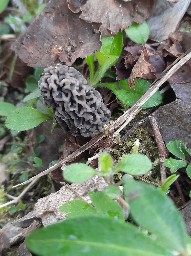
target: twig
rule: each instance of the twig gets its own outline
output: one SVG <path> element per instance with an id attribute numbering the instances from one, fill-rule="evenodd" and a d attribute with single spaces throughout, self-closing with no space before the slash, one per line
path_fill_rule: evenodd
<path id="1" fill-rule="evenodd" d="M 165 82 L 182 66 L 189 60 L 191 59 L 191 52 L 190 52 L 181 59 L 180 59 L 172 68 L 165 74 L 163 78 L 153 84 L 153 86 L 149 88 L 149 89 L 141 98 L 135 105 L 128 110 L 113 123 L 108 127 L 108 131 L 111 133 L 117 129 L 118 129 L 114 134 L 116 137 L 120 132 L 121 130 L 125 128 L 128 123 L 133 119 L 140 110 L 142 105 L 149 99 L 152 97 L 155 92 L 159 89 L 161 85 Z M 90 141 L 81 147 L 64 159 L 58 162 L 58 163 L 37 175 L 24 182 L 19 184 L 13 187 L 15 187 L 27 184 L 33 181 L 33 180 L 37 180 L 41 177 L 60 167 L 78 156 L 85 151 L 98 143 L 105 136 L 104 132 L 96 137 L 92 138 L 91 141 Z"/>
<path id="2" fill-rule="evenodd" d="M 12 200 L 8 202 L 1 205 L 0 204 L 0 209 L 7 206 L 14 204 L 17 204 L 24 195 L 32 188 L 35 183 L 36 183 L 37 179 L 34 179 L 22 192 L 18 197 L 16 197 Z"/>
<path id="3" fill-rule="evenodd" d="M 166 147 L 161 134 L 158 127 L 156 119 L 154 116 L 149 117 L 155 138 L 156 143 L 158 148 L 159 155 L 160 169 L 161 179 L 161 183 L 163 183 L 166 179 L 166 174 L 164 162 L 168 155 L 168 153 L 166 149 Z"/>

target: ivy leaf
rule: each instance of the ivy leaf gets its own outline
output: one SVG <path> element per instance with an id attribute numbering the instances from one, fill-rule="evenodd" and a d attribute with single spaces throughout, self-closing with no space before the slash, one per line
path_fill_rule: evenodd
<path id="1" fill-rule="evenodd" d="M 88 255 L 95 256 L 122 256 L 139 256 L 137 255 L 146 256 L 168 256 L 172 254 L 167 249 L 160 246 L 152 239 L 144 235 L 142 231 L 130 224 L 114 220 L 110 218 L 103 218 L 90 216 L 88 217 L 84 217 L 67 220 L 56 224 L 54 224 L 36 231 L 27 237 L 26 242 L 27 248 L 37 256 L 59 256 L 63 255 L 78 256 Z"/>
<path id="2" fill-rule="evenodd" d="M 124 106 L 133 106 L 147 91 L 150 87 L 150 83 L 147 81 L 143 79 L 136 79 L 135 82 L 135 86 L 134 88 L 130 87 L 127 80 L 123 80 L 113 83 L 103 83 L 99 85 L 107 88 L 111 90 L 116 96 Z M 162 96 L 158 90 L 142 107 L 142 109 L 146 109 L 149 108 L 154 107 L 162 103 Z"/>
<path id="3" fill-rule="evenodd" d="M 136 24 L 138 23 L 133 22 L 131 26 L 129 28 L 125 29 L 125 32 L 128 37 L 134 42 L 138 44 L 142 44 L 146 43 L 149 37 L 149 27 L 147 23 L 145 22 L 141 24 Z"/>
<path id="4" fill-rule="evenodd" d="M 16 108 L 13 104 L 6 102 L 0 102 L 0 116 L 8 116 L 12 111 L 16 109 Z"/>
<path id="5" fill-rule="evenodd" d="M 151 170 L 152 166 L 152 164 L 148 157 L 144 155 L 137 153 L 139 154 L 132 154 L 124 155 L 119 162 L 115 168 L 115 171 L 122 171 L 129 174 L 134 175 L 142 175 L 146 173 Z"/>
<path id="6" fill-rule="evenodd" d="M 17 109 L 12 112 L 7 117 L 5 124 L 7 128 L 18 131 L 23 131 L 31 129 L 37 126 L 41 123 L 48 120 L 49 118 L 49 116 L 44 114 L 38 110 L 31 107 L 23 107 L 18 109 Z"/>
<path id="7" fill-rule="evenodd" d="M 65 179 L 70 182 L 75 183 L 81 183 L 86 181 L 91 178 L 97 174 L 96 170 L 90 167 L 85 164 L 81 163 L 75 163 L 70 165 L 65 168 L 61 168 L 63 169 L 63 174 Z"/>
<path id="8" fill-rule="evenodd" d="M 181 168 L 186 167 L 187 164 L 186 161 L 182 160 L 178 160 L 173 158 L 169 158 L 165 160 L 164 163 L 166 167 L 170 168 L 171 173 L 173 173 L 177 171 L 177 170 Z"/>
<path id="9" fill-rule="evenodd" d="M 138 225 L 145 229 L 155 237 L 155 241 L 160 245 L 171 251 L 176 252 L 173 254 L 185 254 L 187 246 L 188 238 L 183 220 L 181 216 L 172 201 L 165 194 L 161 192 L 157 189 L 150 185 L 130 179 L 125 182 L 124 189 L 125 197 L 129 204 L 130 208 L 131 215 Z"/>

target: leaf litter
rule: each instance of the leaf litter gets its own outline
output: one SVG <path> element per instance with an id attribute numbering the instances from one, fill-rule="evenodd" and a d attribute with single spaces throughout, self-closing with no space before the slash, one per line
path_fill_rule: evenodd
<path id="1" fill-rule="evenodd" d="M 25 33 L 13 44 L 12 48 L 20 58 L 30 66 L 35 67 L 39 66 L 43 67 L 52 65 L 58 62 L 63 62 L 68 65 L 72 65 L 76 59 L 85 57 L 93 52 L 98 51 L 101 45 L 100 40 L 100 34 L 104 35 L 113 35 L 127 27 L 134 21 L 140 23 L 148 19 L 150 26 L 151 38 L 157 41 L 150 41 L 146 46 L 136 45 L 127 41 L 122 54 L 116 66 L 117 79 L 120 80 L 130 77 L 132 81 L 137 78 L 143 78 L 152 81 L 162 76 L 163 70 L 167 67 L 186 50 L 185 43 L 189 49 L 190 33 L 173 33 L 177 28 L 191 1 L 184 1 L 180 0 L 173 4 L 166 0 L 156 1 L 137 1 L 133 0 L 128 2 L 120 0 L 97 1 L 89 0 L 51 0 L 38 18 L 33 22 Z M 157 119 L 161 133 L 165 142 L 176 139 L 180 139 L 191 148 L 190 124 L 191 126 L 191 78 L 189 72 L 191 63 L 189 61 L 173 75 L 168 81 L 176 96 L 176 100 L 162 107 L 155 111 L 155 115 Z M 66 197 L 60 192 L 51 195 L 39 201 L 35 206 L 32 218 L 40 217 L 44 225 L 47 225 L 63 218 L 58 211 L 58 201 Z M 174 15 L 177 11 L 179 15 Z M 69 188 L 69 194 L 72 194 Z M 106 11 L 111 8 L 110 12 Z M 135 15 L 130 15 L 134 12 Z"/>

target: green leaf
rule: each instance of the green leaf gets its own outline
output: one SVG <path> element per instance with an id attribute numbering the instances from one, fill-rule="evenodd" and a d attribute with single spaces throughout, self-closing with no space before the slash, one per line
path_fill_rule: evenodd
<path id="1" fill-rule="evenodd" d="M 131 215 L 138 225 L 147 230 L 155 237 L 155 241 L 160 245 L 171 251 L 176 253 L 178 252 L 183 255 L 188 255 L 183 253 L 185 252 L 187 245 L 187 239 L 186 229 L 182 218 L 178 211 L 171 200 L 166 195 L 155 188 L 147 184 L 133 180 L 134 179 L 130 179 L 126 181 L 124 188 L 125 197 L 128 201 L 130 208 Z"/>
<path id="2" fill-rule="evenodd" d="M 110 171 L 113 165 L 113 160 L 110 154 L 106 152 L 105 152 L 101 154 L 98 160 L 99 164 L 99 168 L 100 168 L 102 172 L 107 173 Z"/>
<path id="3" fill-rule="evenodd" d="M 96 54 L 95 52 L 99 65 L 98 70 L 96 72 L 91 82 L 91 85 L 94 86 L 99 83 L 102 78 L 104 77 L 104 75 L 108 69 L 114 65 L 117 61 L 119 57 L 120 56 L 106 55 L 105 55 L 99 52 L 97 52 Z"/>
<path id="4" fill-rule="evenodd" d="M 15 110 L 16 108 L 13 104 L 6 102 L 0 102 L 0 116 L 8 116 L 11 112 Z"/>
<path id="5" fill-rule="evenodd" d="M 12 112 L 11 113 L 7 118 L 5 124 L 7 128 L 18 131 L 22 131 L 31 129 L 37 126 L 41 123 L 48 120 L 49 118 L 49 116 L 44 114 L 36 109 L 35 109 L 31 107 L 23 107 L 18 109 L 17 109 Z"/>
<path id="6" fill-rule="evenodd" d="M 99 214 L 100 215 L 106 216 L 123 221 L 124 219 L 124 217 L 122 209 L 119 205 L 118 203 L 117 203 L 102 192 L 97 191 L 95 192 L 90 192 L 89 195 L 92 202 L 96 209 L 96 210 Z"/>
<path id="7" fill-rule="evenodd" d="M 165 160 L 164 163 L 166 167 L 170 168 L 171 173 L 173 173 L 177 171 L 177 170 L 186 166 L 187 165 L 186 161 L 182 160 L 172 159 L 174 158 L 169 158 Z"/>
<path id="8" fill-rule="evenodd" d="M 185 159 L 185 155 L 187 151 L 185 149 L 185 145 L 179 140 L 174 140 L 176 141 L 171 141 L 166 145 L 169 152 L 173 154 L 175 156 L 181 159 Z"/>
<path id="9" fill-rule="evenodd" d="M 161 192 L 168 193 L 169 191 L 170 186 L 178 179 L 179 175 L 172 174 L 174 175 L 169 176 L 164 182 L 161 186 L 161 188 L 159 189 Z"/>
<path id="10" fill-rule="evenodd" d="M 150 87 L 150 83 L 147 81 L 143 79 L 136 79 L 135 82 L 135 87 L 130 87 L 127 80 L 123 80 L 113 83 L 103 83 L 99 85 L 107 88 L 111 90 L 116 96 L 124 106 L 133 106 L 147 91 Z M 142 110 L 143 109 L 154 107 L 162 103 L 162 95 L 159 93 L 161 92 L 157 92 L 142 106 Z"/>
<path id="11" fill-rule="evenodd" d="M 106 195 L 112 199 L 117 199 L 122 193 L 122 192 L 119 187 L 118 187 L 115 185 L 110 185 L 106 187 L 105 187 L 103 191 Z"/>
<path id="12" fill-rule="evenodd" d="M 23 99 L 23 102 L 26 102 L 30 100 L 35 99 L 41 96 L 41 93 L 39 89 L 38 88 L 32 92 Z"/>
<path id="13" fill-rule="evenodd" d="M 32 92 L 36 90 L 38 85 L 38 81 L 37 80 L 35 77 L 36 76 L 31 75 L 27 77 L 25 81 L 27 92 Z"/>
<path id="14" fill-rule="evenodd" d="M 102 46 L 100 50 L 100 52 L 96 52 L 95 54 L 97 58 L 99 65 L 98 69 L 92 79 L 90 79 L 90 84 L 93 86 L 97 85 L 104 76 L 107 70 L 116 63 L 122 51 L 123 43 L 123 37 L 121 32 L 120 32 L 114 37 L 102 38 Z"/>
<path id="15" fill-rule="evenodd" d="M 87 255 L 92 256 L 129 256 L 168 256 L 172 255 L 170 252 L 156 244 L 153 240 L 146 236 L 136 228 L 126 222 L 126 224 L 109 218 L 103 218 L 90 216 L 67 220 L 36 231 L 27 237 L 26 242 L 27 248 L 37 256 L 74 256 L 78 255 L 79 256 Z"/>
<path id="16" fill-rule="evenodd" d="M 85 58 L 85 60 L 89 68 L 90 76 L 90 80 L 92 80 L 94 75 L 94 54 L 92 54 L 88 56 Z"/>
<path id="17" fill-rule="evenodd" d="M 43 68 L 35 68 L 34 75 L 34 76 L 37 82 L 39 80 L 43 72 Z"/>
<path id="18" fill-rule="evenodd" d="M 39 168 L 43 166 L 43 164 L 42 159 L 38 157 L 34 157 L 33 162 L 34 162 L 33 165 L 34 167 Z"/>
<path id="19" fill-rule="evenodd" d="M 129 28 L 125 29 L 126 35 L 134 42 L 138 44 L 142 44 L 146 43 L 149 37 L 149 28 L 147 23 L 145 22 L 141 24 L 136 24 L 138 23 L 133 22 L 131 26 Z"/>
<path id="20" fill-rule="evenodd" d="M 9 2 L 9 0 L 1 0 L 0 3 L 0 13 L 2 13 L 6 8 Z"/>
<path id="21" fill-rule="evenodd" d="M 7 34 L 11 33 L 10 32 L 10 27 L 6 24 L 2 24 L 0 27 L 0 34 L 1 36 Z"/>
<path id="22" fill-rule="evenodd" d="M 102 38 L 102 45 L 100 51 L 101 54 L 107 55 L 120 56 L 121 52 L 122 52 L 123 44 L 123 36 L 121 32 L 119 32 L 116 36 L 112 37 L 106 37 Z"/>
<path id="23" fill-rule="evenodd" d="M 112 218 L 115 219 L 124 220 L 124 216 L 121 207 L 114 200 L 110 199 L 107 195 L 102 192 L 96 191 L 98 192 L 95 192 L 89 193 L 93 206 L 91 206 L 87 203 L 81 200 L 74 200 L 61 206 L 60 209 L 63 212 L 67 215 L 67 218 L 72 218 L 91 215 L 103 216 L 107 216 Z"/>
<path id="24" fill-rule="evenodd" d="M 139 154 L 130 154 L 122 156 L 121 160 L 119 162 L 115 168 L 115 171 L 122 171 L 129 174 L 134 175 L 142 175 L 146 173 L 151 170 L 152 166 L 152 164 L 148 157 L 144 155 L 137 153 Z"/>
<path id="25" fill-rule="evenodd" d="M 65 168 L 61 168 L 63 169 L 63 174 L 65 179 L 70 182 L 77 183 L 81 183 L 86 181 L 91 178 L 97 174 L 96 170 L 90 167 L 85 164 L 81 163 L 74 163 Z"/>
<path id="26" fill-rule="evenodd" d="M 186 171 L 187 174 L 190 179 L 191 179 L 191 164 L 187 166 Z"/>
<path id="27" fill-rule="evenodd" d="M 60 211 L 66 214 L 67 219 L 78 217 L 93 215 L 98 215 L 96 210 L 95 208 L 91 206 L 87 203 L 81 200 L 74 200 L 61 206 L 59 207 Z"/>

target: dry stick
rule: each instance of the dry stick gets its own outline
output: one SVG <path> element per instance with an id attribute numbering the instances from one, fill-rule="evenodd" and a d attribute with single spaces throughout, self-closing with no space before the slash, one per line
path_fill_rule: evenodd
<path id="1" fill-rule="evenodd" d="M 121 130 L 125 128 L 127 124 L 131 121 L 140 110 L 142 105 L 149 99 L 150 99 L 155 92 L 159 89 L 161 85 L 167 81 L 175 72 L 189 60 L 191 59 L 191 52 L 188 53 L 188 54 L 183 57 L 175 64 L 164 76 L 164 77 L 157 82 L 153 84 L 153 86 L 149 88 L 149 89 L 140 99 L 133 107 L 128 110 L 113 123 L 113 124 L 109 125 L 108 129 L 111 133 L 119 127 L 120 127 L 114 134 L 114 136 L 117 136 L 120 132 Z M 64 159 L 58 162 L 58 163 L 37 175 L 24 182 L 19 184 L 13 187 L 15 187 L 27 184 L 34 180 L 38 180 L 41 177 L 60 167 L 64 164 L 71 161 L 74 157 L 75 158 L 88 149 L 93 146 L 97 144 L 101 139 L 105 137 L 105 136 L 104 132 L 98 136 L 93 138 L 87 143 L 81 147 Z"/>
<path id="2" fill-rule="evenodd" d="M 1 205 L 0 204 L 0 209 L 4 207 L 9 206 L 9 205 L 18 203 L 21 198 L 33 187 L 37 180 L 35 178 L 22 192 L 18 197 L 16 197 L 12 200 L 8 202 Z"/>
<path id="3" fill-rule="evenodd" d="M 160 167 L 161 183 L 165 183 L 164 182 L 166 179 L 166 174 L 164 162 L 168 155 L 165 144 L 162 138 L 162 136 L 159 130 L 159 128 L 157 124 L 156 118 L 153 116 L 150 117 L 150 122 L 152 127 L 155 138 L 156 143 L 157 145 L 159 156 Z"/>

